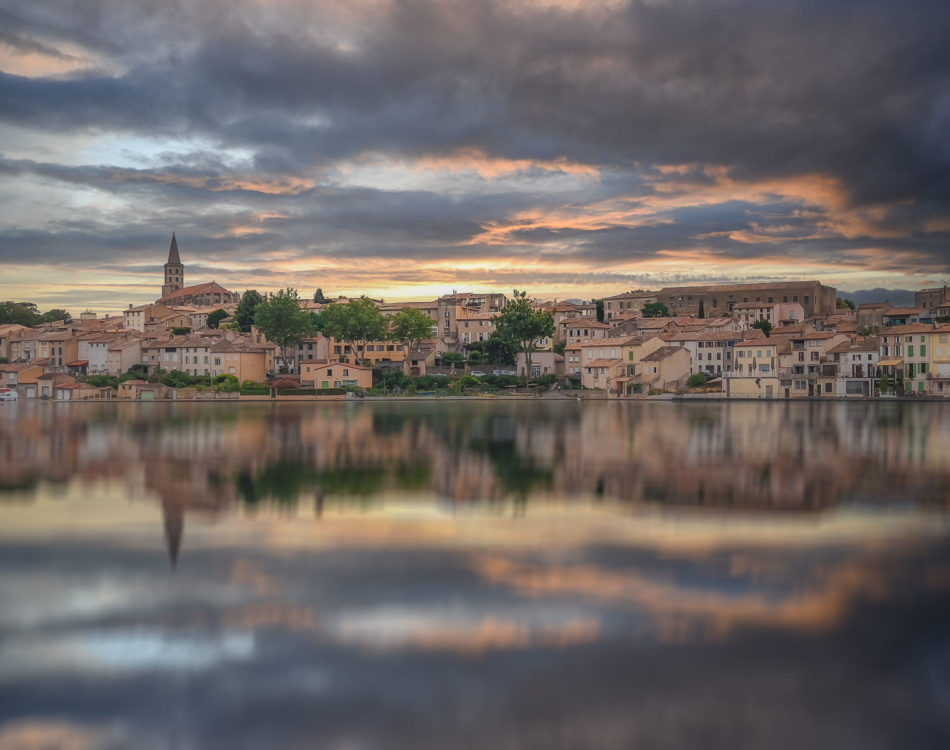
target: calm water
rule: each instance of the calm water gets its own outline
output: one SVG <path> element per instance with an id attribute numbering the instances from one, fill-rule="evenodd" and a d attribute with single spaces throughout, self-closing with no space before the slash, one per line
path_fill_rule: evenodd
<path id="1" fill-rule="evenodd" d="M 127 748 L 947 748 L 950 739 L 950 404 L 678 404 L 475 401 L 465 402 L 286 404 L 0 404 L 0 750 Z"/>

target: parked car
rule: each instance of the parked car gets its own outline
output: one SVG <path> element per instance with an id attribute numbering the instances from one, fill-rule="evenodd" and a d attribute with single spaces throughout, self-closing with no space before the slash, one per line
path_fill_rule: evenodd
<path id="1" fill-rule="evenodd" d="M 0 388 L 0 401 L 16 401 L 18 398 L 18 393 L 15 389 L 7 388 Z"/>
<path id="2" fill-rule="evenodd" d="M 470 374 L 475 377 L 483 377 L 487 374 L 482 371 L 478 370 L 472 370 Z"/>

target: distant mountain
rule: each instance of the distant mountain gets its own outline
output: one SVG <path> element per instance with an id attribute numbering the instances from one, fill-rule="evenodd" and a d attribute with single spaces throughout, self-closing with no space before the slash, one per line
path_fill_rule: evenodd
<path id="1" fill-rule="evenodd" d="M 851 292 L 842 290 L 838 290 L 838 296 L 852 301 L 857 305 L 875 302 L 882 302 L 887 301 L 898 307 L 912 307 L 915 302 L 915 291 L 903 289 L 894 289 L 876 288 L 869 290 L 860 290 Z"/>

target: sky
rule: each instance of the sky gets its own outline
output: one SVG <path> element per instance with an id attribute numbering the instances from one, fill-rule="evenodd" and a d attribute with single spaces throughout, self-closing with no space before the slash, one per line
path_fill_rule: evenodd
<path id="1" fill-rule="evenodd" d="M 877 287 L 916 289 L 950 281 L 950 5 L 943 0 L 898 3 L 894 0 L 639 0 L 481 0 L 477 2 L 422 0 L 213 0 L 146 3 L 135 0 L 0 0 L 0 299 L 29 300 L 47 308 L 115 310 L 158 298 L 171 235 L 176 231 L 188 284 L 214 280 L 234 290 L 294 287 L 302 294 L 367 294 L 389 300 L 428 299 L 451 290 L 526 289 L 535 297 L 584 298 L 672 284 L 817 278 L 847 291 Z"/>

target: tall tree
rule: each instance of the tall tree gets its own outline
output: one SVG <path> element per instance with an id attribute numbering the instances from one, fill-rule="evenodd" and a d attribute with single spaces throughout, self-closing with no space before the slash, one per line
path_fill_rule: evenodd
<path id="1" fill-rule="evenodd" d="M 322 310 L 319 316 L 319 324 L 324 334 L 348 345 L 359 364 L 365 359 L 365 346 L 370 341 L 381 341 L 387 338 L 388 331 L 387 321 L 375 303 L 364 296 L 344 304 L 333 302 Z"/>
<path id="2" fill-rule="evenodd" d="M 517 351 L 524 353 L 526 358 L 526 372 L 530 377 L 532 362 L 532 354 L 536 351 L 541 339 L 553 336 L 555 331 L 553 315 L 536 310 L 525 291 L 514 290 L 513 297 L 507 301 L 502 311 L 495 319 L 495 330 L 489 340 L 496 337 L 502 341 L 517 343 Z"/>
<path id="3" fill-rule="evenodd" d="M 210 313 L 207 317 L 207 327 L 211 329 L 217 329 L 220 323 L 223 319 L 228 317 L 228 313 L 221 308 Z"/>
<path id="4" fill-rule="evenodd" d="M 432 330 L 434 323 L 429 316 L 417 308 L 405 307 L 390 319 L 390 339 L 405 344 L 406 348 L 406 364 L 405 369 L 411 365 L 411 357 L 413 346 L 422 341 L 433 337 Z"/>
<path id="5" fill-rule="evenodd" d="M 241 330 L 247 332 L 251 330 L 251 326 L 255 324 L 255 316 L 256 310 L 263 300 L 262 294 L 252 289 L 244 292 L 242 296 L 235 314 L 235 319 Z"/>
<path id="6" fill-rule="evenodd" d="M 267 339 L 275 343 L 280 347 L 284 364 L 283 371 L 287 371 L 292 356 L 291 351 L 315 332 L 310 313 L 300 307 L 296 289 L 288 288 L 271 295 L 256 306 L 254 319 L 257 326 Z"/>
<path id="7" fill-rule="evenodd" d="M 762 330 L 766 337 L 770 337 L 770 334 L 773 328 L 772 324 L 767 320 L 763 318 L 753 323 L 751 327 L 757 329 Z"/>

